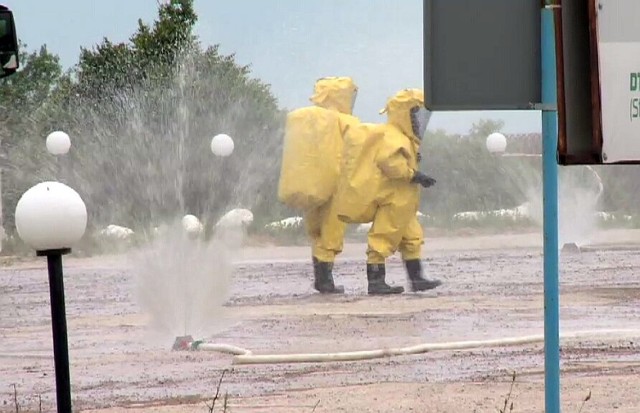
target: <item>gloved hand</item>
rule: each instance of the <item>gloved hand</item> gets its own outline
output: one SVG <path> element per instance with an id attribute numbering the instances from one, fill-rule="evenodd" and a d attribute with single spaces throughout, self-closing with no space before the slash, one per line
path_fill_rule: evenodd
<path id="1" fill-rule="evenodd" d="M 426 188 L 433 186 L 436 182 L 435 178 L 430 177 L 419 171 L 416 171 L 413 176 L 411 180 L 412 183 L 417 183 Z"/>

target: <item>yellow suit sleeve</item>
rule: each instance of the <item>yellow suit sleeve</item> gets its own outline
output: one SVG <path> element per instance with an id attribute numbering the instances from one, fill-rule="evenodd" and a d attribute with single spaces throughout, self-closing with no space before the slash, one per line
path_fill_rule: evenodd
<path id="1" fill-rule="evenodd" d="M 410 181 L 413 176 L 415 171 L 410 166 L 405 149 L 401 148 L 398 148 L 389 155 L 380 157 L 378 161 L 378 166 L 384 175 L 391 179 L 400 179 Z"/>

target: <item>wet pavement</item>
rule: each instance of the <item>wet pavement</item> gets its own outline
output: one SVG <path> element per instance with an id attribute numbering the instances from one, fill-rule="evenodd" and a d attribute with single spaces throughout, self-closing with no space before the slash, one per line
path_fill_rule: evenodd
<path id="1" fill-rule="evenodd" d="M 311 264 L 296 250 L 288 261 L 285 248 L 269 263 L 265 257 L 251 261 L 244 260 L 235 266 L 230 297 L 222 310 L 229 319 L 218 331 L 199 338 L 244 347 L 257 354 L 367 350 L 447 341 L 493 339 L 543 333 L 543 284 L 541 247 L 530 245 L 471 250 L 460 247 L 428 251 L 424 270 L 445 282 L 437 291 L 388 297 L 367 297 L 364 261 L 355 254 L 346 254 L 335 266 L 335 279 L 347 289 L 344 296 L 320 296 L 311 289 Z M 544 361 L 542 344 L 461 351 L 446 351 L 357 362 L 256 365 L 232 365 L 232 356 L 210 352 L 172 352 L 173 337 L 148 330 L 148 319 L 136 302 L 136 274 L 123 260 L 96 258 L 71 261 L 64 270 L 74 406 L 80 410 L 159 402 L 198 402 L 213 395 L 222 371 L 227 368 L 223 390 L 236 398 L 263 397 L 313 389 L 395 383 L 451 383 L 502 380 L 514 370 L 522 374 L 540 374 Z M 638 334 L 606 341 L 598 337 L 562 345 L 562 367 L 573 374 L 636 374 L 640 336 L 640 255 L 635 248 L 603 248 L 561 255 L 561 329 L 566 332 L 589 329 L 638 328 Z M 14 383 L 22 406 L 34 408 L 40 396 L 44 407 L 56 404 L 47 277 L 42 262 L 0 268 L 0 411 L 13 411 L 13 387 Z M 388 282 L 407 285 L 401 260 L 392 258 L 388 265 Z"/>

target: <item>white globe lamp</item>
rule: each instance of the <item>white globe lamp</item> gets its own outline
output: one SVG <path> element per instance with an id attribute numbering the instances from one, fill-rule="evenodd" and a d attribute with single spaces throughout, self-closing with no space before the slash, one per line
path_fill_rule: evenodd
<path id="1" fill-rule="evenodd" d="M 43 182 L 34 186 L 25 192 L 17 203 L 15 214 L 15 223 L 18 234 L 23 241 L 37 251 L 64 250 L 69 249 L 82 238 L 85 232 L 87 223 L 87 211 L 84 202 L 76 191 L 64 184 L 57 182 Z"/>
<path id="2" fill-rule="evenodd" d="M 68 134 L 62 131 L 54 131 L 47 136 L 46 141 L 46 145 L 47 149 L 51 154 L 56 155 L 62 155 L 67 154 L 71 146 L 70 138 Z"/>
<path id="3" fill-rule="evenodd" d="M 203 230 L 203 226 L 199 219 L 195 216 L 191 214 L 186 214 L 182 219 L 182 225 L 184 230 L 190 237 L 194 237 L 200 234 Z"/>
<path id="4" fill-rule="evenodd" d="M 497 154 L 504 153 L 506 149 L 507 143 L 506 137 L 502 133 L 496 132 L 489 135 L 486 140 L 486 146 L 489 152 L 493 154 Z"/>
<path id="5" fill-rule="evenodd" d="M 28 189 L 18 201 L 15 212 L 15 223 L 18 234 L 23 241 L 37 251 L 37 255 L 47 257 L 52 325 L 53 348 L 56 383 L 56 395 L 58 411 L 71 412 L 72 408 L 67 330 L 65 307 L 62 255 L 71 252 L 71 246 L 80 240 L 85 233 L 87 222 L 87 212 L 85 204 L 77 192 L 68 186 L 58 182 L 42 182 Z"/>
<path id="6" fill-rule="evenodd" d="M 232 154 L 234 147 L 234 141 L 229 135 L 225 134 L 218 134 L 212 138 L 211 145 L 211 150 L 214 155 L 222 157 L 226 157 Z"/>

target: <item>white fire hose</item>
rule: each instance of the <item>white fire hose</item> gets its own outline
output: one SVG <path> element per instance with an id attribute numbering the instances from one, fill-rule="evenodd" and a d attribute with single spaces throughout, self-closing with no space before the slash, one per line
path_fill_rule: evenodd
<path id="1" fill-rule="evenodd" d="M 194 341 L 189 337 L 179 337 L 174 345 L 174 350 L 209 351 L 234 355 L 232 363 L 236 365 L 249 364 L 272 364 L 359 361 L 398 356 L 419 354 L 437 351 L 471 350 L 480 348 L 518 346 L 540 343 L 544 343 L 544 334 L 496 339 L 462 341 L 435 343 L 427 343 L 404 347 L 356 351 L 324 353 L 263 354 L 254 354 L 249 350 L 232 345 L 208 343 L 201 341 Z M 599 330 L 585 330 L 565 333 L 560 335 L 560 339 L 566 342 L 593 339 L 598 339 L 604 341 L 613 341 L 640 337 L 640 329 L 603 329 Z"/>

